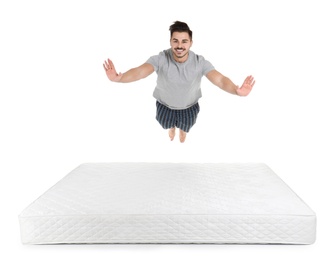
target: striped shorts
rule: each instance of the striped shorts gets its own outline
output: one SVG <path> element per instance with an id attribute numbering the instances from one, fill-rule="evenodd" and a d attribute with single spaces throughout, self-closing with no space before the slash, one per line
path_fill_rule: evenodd
<path id="1" fill-rule="evenodd" d="M 157 110 L 156 115 L 156 119 L 164 129 L 168 129 L 176 127 L 184 131 L 185 132 L 189 132 L 191 128 L 196 122 L 197 116 L 200 110 L 200 107 L 198 103 L 186 109 L 177 110 L 169 108 L 157 101 L 156 104 Z"/>

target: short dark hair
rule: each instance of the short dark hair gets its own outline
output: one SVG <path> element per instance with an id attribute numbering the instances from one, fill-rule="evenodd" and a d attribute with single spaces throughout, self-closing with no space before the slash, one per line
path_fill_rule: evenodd
<path id="1" fill-rule="evenodd" d="M 192 32 L 187 24 L 183 22 L 179 21 L 175 21 L 170 27 L 169 29 L 170 31 L 170 35 L 172 38 L 172 34 L 175 32 L 187 32 L 189 35 L 191 41 L 192 39 Z"/>

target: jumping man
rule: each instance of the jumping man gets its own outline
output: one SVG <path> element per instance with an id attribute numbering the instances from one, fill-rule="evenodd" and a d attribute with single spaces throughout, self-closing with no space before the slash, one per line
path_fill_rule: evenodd
<path id="1" fill-rule="evenodd" d="M 117 73 L 113 63 L 109 58 L 103 65 L 108 79 L 113 82 L 130 83 L 145 78 L 155 71 L 157 74 L 157 83 L 153 95 L 156 100 L 156 105 L 157 109 L 156 116 L 157 120 L 164 129 L 168 129 L 170 140 L 174 140 L 176 128 L 179 128 L 179 139 L 182 144 L 185 140 L 187 134 L 195 123 L 200 109 L 198 101 L 202 97 L 201 88 L 201 80 L 203 76 L 207 77 L 209 81 L 228 93 L 240 96 L 247 96 L 251 91 L 255 83 L 253 76 L 247 76 L 240 88 L 227 77 L 218 72 L 210 62 L 204 59 L 204 57 L 196 54 L 190 50 L 192 43 L 192 32 L 187 24 L 183 22 L 177 21 L 170 26 L 170 48 L 159 53 L 158 55 L 152 56 L 143 64 L 124 73 Z"/>

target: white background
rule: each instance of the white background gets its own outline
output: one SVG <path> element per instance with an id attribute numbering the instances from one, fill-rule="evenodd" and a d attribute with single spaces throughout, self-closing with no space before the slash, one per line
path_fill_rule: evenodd
<path id="1" fill-rule="evenodd" d="M 0 247 L 1 259 L 145 259 L 220 259 L 314 259 L 329 258 L 335 254 L 334 246 L 335 222 L 332 212 L 335 208 L 332 204 L 335 193 L 333 177 L 336 173 L 335 160 L 336 134 L 335 119 L 335 26 L 336 22 L 333 1 L 318 0 L 314 1 L 238 1 L 156 1 L 152 0 L 94 1 L 19 1 L 7 0 L 0 3 L 0 88 L 0 122 L 1 226 Z M 18 216 L 24 208 L 79 164 L 86 162 L 113 162 L 117 161 L 226 162 L 265 162 L 318 214 L 317 243 L 307 246 L 241 245 L 105 245 L 27 246 L 21 244 Z M 155 73 L 143 80 L 129 84 L 116 84 L 107 80 L 102 64 L 105 59 L 112 58 L 118 71 L 124 72 L 143 63 L 150 57 L 169 47 L 169 26 L 176 20 L 186 21 L 194 33 L 193 51 L 204 56 L 221 72 L 239 85 L 251 73 L 257 82 L 250 96 L 242 98 L 225 93 L 204 78 L 202 82 L 203 96 L 200 101 L 201 109 L 197 123 L 188 135 L 186 143 L 180 144 L 178 139 L 170 143 L 167 132 L 155 121 L 155 101 L 152 95 L 156 79 Z"/>

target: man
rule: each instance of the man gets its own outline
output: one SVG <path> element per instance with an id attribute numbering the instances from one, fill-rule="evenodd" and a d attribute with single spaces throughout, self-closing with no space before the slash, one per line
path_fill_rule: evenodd
<path id="1" fill-rule="evenodd" d="M 195 123 L 200 109 L 198 102 L 202 95 L 201 90 L 201 80 L 204 75 L 214 84 L 226 92 L 240 96 L 247 96 L 252 89 L 255 83 L 253 76 L 247 76 L 241 87 L 237 86 L 229 79 L 216 70 L 213 65 L 202 56 L 190 51 L 192 44 L 192 32 L 187 24 L 183 22 L 177 21 L 170 26 L 170 44 L 171 48 L 163 51 L 156 55 L 149 58 L 145 63 L 138 67 L 131 69 L 124 73 L 117 73 L 113 63 L 109 58 L 103 65 L 108 79 L 114 82 L 119 82 L 126 83 L 136 81 L 144 78 L 156 71 L 157 75 L 157 85 L 154 91 L 153 95 L 157 100 L 156 104 L 157 108 L 156 119 L 164 129 L 169 129 L 168 133 L 171 140 L 175 137 L 176 128 L 179 128 L 179 139 L 182 144 L 185 140 L 187 134 Z"/>

